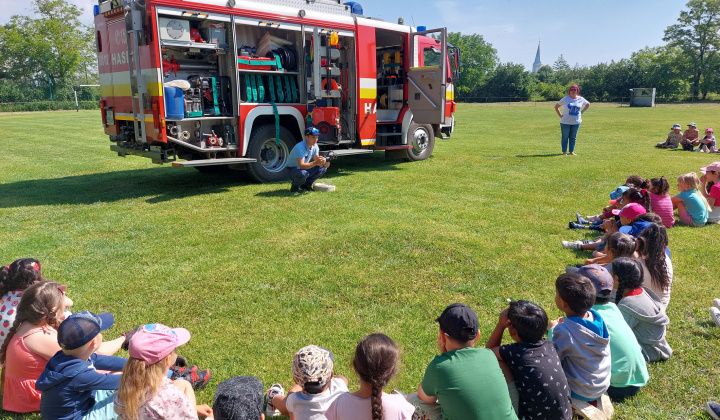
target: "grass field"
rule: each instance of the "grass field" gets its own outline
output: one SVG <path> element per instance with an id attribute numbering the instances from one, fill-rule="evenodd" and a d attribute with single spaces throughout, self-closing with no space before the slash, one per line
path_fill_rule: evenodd
<path id="1" fill-rule="evenodd" d="M 678 174 L 695 171 L 720 156 L 654 149 L 653 144 L 664 139 L 673 123 L 697 122 L 700 128 L 720 124 L 717 106 L 685 106 L 654 108 L 591 106 L 580 129 L 576 156 L 560 156 L 559 125 L 551 105 L 476 106 L 463 104 L 458 109 L 456 131 L 450 141 L 439 141 L 431 158 L 416 164 L 384 159 L 383 153 L 337 159 L 326 176 L 338 191 L 293 196 L 285 184 L 252 184 L 245 177 L 204 174 L 189 168 L 158 166 L 138 157 L 119 158 L 111 152 L 97 111 L 0 114 L 0 227 L 0 263 L 31 255 L 42 262 L 44 275 L 67 285 L 76 310 L 109 311 L 116 316 L 115 326 L 104 335 L 112 339 L 139 324 L 157 322 L 188 328 L 194 337 L 179 353 L 214 375 L 209 387 L 199 392 L 198 402 L 211 404 L 213 390 L 220 381 L 235 375 L 257 375 L 267 386 L 277 381 L 290 388 L 292 354 L 310 342 L 325 346 L 335 352 L 336 372 L 349 377 L 351 391 L 358 387 L 350 362 L 358 339 L 371 332 L 384 332 L 401 344 L 403 359 L 400 373 L 389 386 L 412 392 L 436 351 L 437 317 L 445 306 L 458 300 L 472 306 L 480 318 L 482 344 L 486 341 L 507 298 L 535 300 L 554 318 L 561 315 L 554 305 L 554 280 L 566 266 L 586 258 L 580 252 L 561 249 L 560 241 L 590 236 L 566 227 L 577 211 L 586 214 L 598 211 L 627 175 L 668 176 L 673 195 Z M 649 366 L 651 381 L 635 399 L 615 406 L 618 419 L 666 419 L 705 418 L 704 403 L 720 398 L 718 331 L 707 312 L 713 297 L 720 297 L 719 226 L 700 228 L 672 228 L 669 232 L 675 272 L 668 339 L 675 352 L 670 361 Z M 0 418 L 40 418 L 0 412 Z"/>

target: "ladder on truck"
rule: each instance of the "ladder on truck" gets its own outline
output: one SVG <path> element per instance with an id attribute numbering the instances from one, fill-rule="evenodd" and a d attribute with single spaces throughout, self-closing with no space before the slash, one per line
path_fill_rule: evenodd
<path id="1" fill-rule="evenodd" d="M 135 142 L 142 144 L 148 143 L 144 127 L 145 119 L 145 101 L 148 94 L 145 78 L 141 73 L 141 67 L 139 53 L 139 39 L 143 31 L 143 14 L 141 10 L 145 7 L 145 0 L 123 0 L 125 25 L 126 29 L 127 63 L 128 62 L 133 114 L 133 124 L 135 135 Z"/>

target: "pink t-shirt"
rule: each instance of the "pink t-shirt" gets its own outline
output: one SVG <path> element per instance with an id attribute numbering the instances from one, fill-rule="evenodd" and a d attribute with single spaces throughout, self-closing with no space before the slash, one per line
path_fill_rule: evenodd
<path id="1" fill-rule="evenodd" d="M 711 208 L 711 210 L 708 215 L 708 222 L 715 223 L 720 222 L 720 183 L 715 183 L 711 188 L 709 193 L 709 197 L 715 199 L 714 205 Z"/>
<path id="2" fill-rule="evenodd" d="M 357 397 L 349 393 L 343 393 L 330 405 L 324 416 L 329 420 L 371 420 L 371 400 Z M 416 408 L 406 400 L 402 395 L 382 393 L 382 411 L 384 420 L 410 420 Z"/>
<path id="3" fill-rule="evenodd" d="M 662 219 L 662 223 L 667 229 L 673 226 L 675 222 L 673 211 L 672 201 L 670 195 L 658 195 L 650 192 L 650 199 L 652 210 L 655 213 Z"/>
<path id="4" fill-rule="evenodd" d="M 189 402 L 182 391 L 177 387 L 167 378 L 163 378 L 163 384 L 158 393 L 150 398 L 140 406 L 138 420 L 157 420 L 161 419 L 172 420 L 198 420 L 197 412 L 191 407 Z M 114 402 L 114 409 L 121 420 L 125 420 L 129 419 L 124 410 L 123 404 L 116 395 Z"/>

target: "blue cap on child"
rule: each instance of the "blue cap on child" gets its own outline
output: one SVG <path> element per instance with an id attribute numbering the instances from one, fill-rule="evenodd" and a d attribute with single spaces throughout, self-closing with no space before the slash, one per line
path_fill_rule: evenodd
<path id="1" fill-rule="evenodd" d="M 111 327 L 114 322 L 114 318 L 112 314 L 108 313 L 103 313 L 96 315 L 88 311 L 82 311 L 71 315 L 62 322 L 58 328 L 57 335 L 58 343 L 63 350 L 74 350 L 86 344 L 96 337 L 98 333 Z"/>
<path id="2" fill-rule="evenodd" d="M 610 199 L 613 200 L 617 200 L 621 198 L 623 193 L 629 189 L 627 186 L 621 186 L 617 188 L 617 189 L 610 193 Z"/>

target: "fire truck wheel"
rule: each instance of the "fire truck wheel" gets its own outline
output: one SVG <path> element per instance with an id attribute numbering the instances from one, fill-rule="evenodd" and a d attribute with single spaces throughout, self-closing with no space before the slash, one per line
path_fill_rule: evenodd
<path id="1" fill-rule="evenodd" d="M 407 149 L 406 161 L 418 161 L 426 159 L 430 156 L 434 148 L 435 140 L 432 126 L 428 124 L 418 124 L 411 121 L 407 135 L 408 144 L 412 145 L 412 148 Z"/>
<path id="2" fill-rule="evenodd" d="M 247 165 L 248 174 L 256 181 L 261 183 L 270 182 L 275 182 L 287 180 L 287 177 L 285 169 L 288 162 L 289 154 L 295 144 L 294 139 L 290 131 L 283 127 L 280 127 L 279 134 L 279 142 L 276 144 L 274 123 L 255 128 L 250 137 L 246 156 L 258 160 Z"/>

